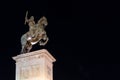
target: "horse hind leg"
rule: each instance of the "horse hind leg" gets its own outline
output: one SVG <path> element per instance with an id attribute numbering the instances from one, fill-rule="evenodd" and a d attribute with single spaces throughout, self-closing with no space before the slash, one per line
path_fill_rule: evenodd
<path id="1" fill-rule="evenodd" d="M 29 47 L 27 50 L 27 53 L 29 53 L 32 48 L 33 47 Z"/>
<path id="2" fill-rule="evenodd" d="M 21 54 L 26 53 L 26 48 L 27 47 L 23 46 L 22 45 Z"/>
<path id="3" fill-rule="evenodd" d="M 26 51 L 27 53 L 30 52 L 31 48 L 32 50 L 32 46 L 31 42 L 28 41 L 26 45 L 26 49 L 28 49 Z"/>

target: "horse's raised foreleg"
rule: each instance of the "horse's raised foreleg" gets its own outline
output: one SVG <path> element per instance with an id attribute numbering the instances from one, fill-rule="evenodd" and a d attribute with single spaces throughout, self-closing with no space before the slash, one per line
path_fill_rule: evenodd
<path id="1" fill-rule="evenodd" d="M 39 44 L 39 45 L 43 45 L 42 46 L 46 45 L 49 39 L 46 34 L 45 34 L 42 39 L 46 42 L 41 41 L 40 39 Z"/>
<path id="2" fill-rule="evenodd" d="M 46 45 L 49 39 L 50 38 L 46 38 L 44 43 L 41 45 Z"/>

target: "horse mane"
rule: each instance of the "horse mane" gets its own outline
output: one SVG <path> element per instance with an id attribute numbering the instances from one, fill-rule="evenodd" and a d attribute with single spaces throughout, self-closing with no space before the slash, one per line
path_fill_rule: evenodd
<path id="1" fill-rule="evenodd" d="M 43 16 L 43 17 L 38 20 L 38 23 L 43 23 L 41 22 L 45 20 L 46 21 L 47 20 L 46 17 Z"/>

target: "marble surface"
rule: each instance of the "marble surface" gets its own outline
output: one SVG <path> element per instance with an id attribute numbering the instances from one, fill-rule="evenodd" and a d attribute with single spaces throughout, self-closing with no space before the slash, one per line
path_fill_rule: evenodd
<path id="1" fill-rule="evenodd" d="M 16 61 L 16 80 L 53 80 L 53 62 L 57 61 L 56 60 L 46 49 L 42 49 L 40 50 L 39 50 L 23 54 L 18 55 L 12 58 Z"/>

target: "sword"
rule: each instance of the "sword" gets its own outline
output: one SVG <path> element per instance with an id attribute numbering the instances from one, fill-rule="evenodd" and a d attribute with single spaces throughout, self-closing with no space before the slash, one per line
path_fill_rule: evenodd
<path id="1" fill-rule="evenodd" d="M 26 11 L 25 19 L 25 23 L 23 24 L 27 24 L 26 23 L 28 19 L 27 20 L 28 11 Z"/>

